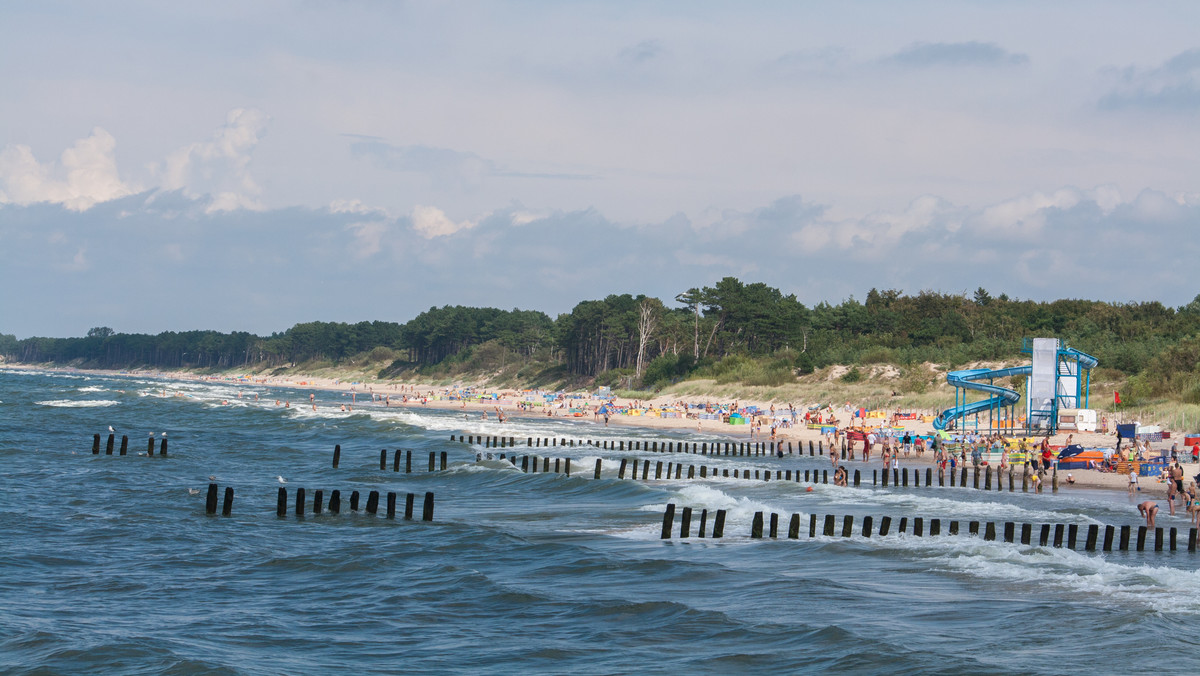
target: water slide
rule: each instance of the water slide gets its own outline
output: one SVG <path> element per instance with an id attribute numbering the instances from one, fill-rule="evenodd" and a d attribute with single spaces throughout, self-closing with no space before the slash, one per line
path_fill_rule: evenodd
<path id="1" fill-rule="evenodd" d="M 994 408 L 1012 405 L 1020 400 L 1020 394 L 1010 389 L 978 381 L 996 379 L 1019 375 L 1029 376 L 1032 372 L 1032 366 L 1021 366 L 995 370 L 977 369 L 954 371 L 947 374 L 947 383 L 955 387 L 979 391 L 993 396 L 983 400 L 964 404 L 947 409 L 935 418 L 933 424 L 935 429 L 942 430 L 954 419 Z M 1095 359 L 1080 352 L 1080 364 L 1084 363 L 1084 358 Z"/>

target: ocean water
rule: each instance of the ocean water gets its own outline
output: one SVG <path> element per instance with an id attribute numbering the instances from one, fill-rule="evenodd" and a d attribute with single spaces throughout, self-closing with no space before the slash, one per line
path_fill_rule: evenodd
<path id="1" fill-rule="evenodd" d="M 851 539 L 806 536 L 808 514 L 845 514 L 900 517 L 970 521 L 1139 525 L 1134 501 L 1122 492 L 990 493 L 960 488 L 855 488 L 729 479 L 636 482 L 614 478 L 621 457 L 671 461 L 680 456 L 579 447 L 554 448 L 550 456 L 573 458 L 573 476 L 522 473 L 506 461 L 476 461 L 476 453 L 526 451 L 482 448 L 449 441 L 451 433 L 589 439 L 725 440 L 718 437 L 541 419 L 485 422 L 451 411 L 385 408 L 359 402 L 352 414 L 337 410 L 350 397 L 318 392 L 319 412 L 307 410 L 308 391 L 222 383 L 174 383 L 146 377 L 0 371 L 0 673 L 333 673 L 405 672 L 532 673 L 1121 673 L 1157 670 L 1200 672 L 1200 554 L 1161 552 L 1087 553 L 967 537 L 894 535 Z M 351 490 L 406 493 L 436 493 L 434 522 L 385 519 L 347 511 Z M 659 540 L 663 508 L 728 509 L 725 538 L 683 539 Z M 826 458 L 689 458 L 686 462 L 723 468 L 828 469 Z M 802 513 L 800 540 L 748 538 L 754 512 Z M 295 488 L 318 489 L 343 491 L 343 513 L 293 516 Z M 207 516 L 203 507 L 209 478 L 236 491 L 232 517 Z M 130 455 L 91 455 L 91 435 L 112 426 L 130 437 Z M 167 431 L 169 457 L 145 457 L 146 437 Z M 413 452 L 413 474 L 391 472 L 391 453 L 398 448 Z M 289 516 L 274 515 L 280 476 L 288 482 Z M 1158 525 L 1178 527 L 1185 551 L 1187 518 L 1166 516 L 1165 503 Z M 428 453 L 448 452 L 448 470 L 427 472 Z M 342 445 L 340 469 L 330 467 L 334 444 Z M 604 460 L 604 479 L 591 478 L 596 457 Z M 388 470 L 379 470 L 379 450 L 389 449 Z"/>

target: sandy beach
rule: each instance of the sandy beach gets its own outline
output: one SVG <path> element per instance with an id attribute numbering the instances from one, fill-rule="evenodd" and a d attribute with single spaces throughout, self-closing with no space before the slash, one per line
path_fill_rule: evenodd
<path id="1" fill-rule="evenodd" d="M 324 377 L 211 376 L 182 372 L 136 371 L 125 375 L 155 377 L 173 381 L 221 382 L 236 385 L 289 388 L 310 391 L 315 406 L 322 407 L 388 406 L 395 408 L 431 408 L 466 411 L 474 415 L 493 417 L 498 409 L 509 419 L 531 419 L 571 416 L 573 420 L 588 424 L 605 425 L 603 418 L 592 414 L 573 416 L 562 409 L 548 407 L 539 411 L 521 410 L 514 399 L 502 399 L 496 402 L 484 402 L 438 399 L 447 389 L 425 383 L 392 381 L 350 382 Z M 753 434 L 751 425 L 731 425 L 717 420 L 671 417 L 612 415 L 607 423 L 611 427 L 627 427 L 635 429 L 692 430 L 698 435 L 769 441 L 765 433 Z M 1065 470 L 1059 472 L 1059 491 L 1095 489 L 1127 490 L 1128 475 L 1073 468 L 1070 472 L 1076 483 L 1068 484 Z M 1085 432 L 1063 432 L 1050 437 L 1051 446 L 1063 446 L 1070 434 L 1073 442 L 1088 448 L 1111 448 L 1116 444 L 1115 433 Z M 777 429 L 776 441 L 803 446 L 826 438 L 819 431 L 798 426 Z M 638 402 L 643 406 L 661 408 L 681 403 L 699 404 L 719 402 L 691 397 L 658 397 Z M 1139 477 L 1140 492 L 1150 499 L 1165 499 L 1167 486 L 1155 477 Z M 20 364 L 4 364 L 2 368 L 113 375 L 113 372 L 78 369 L 50 369 Z M 935 466 L 933 455 L 928 452 L 921 456 L 901 457 L 901 466 Z M 934 431 L 932 423 L 906 419 L 902 425 L 913 434 L 929 434 Z M 880 455 L 877 447 L 870 463 L 862 463 L 860 443 L 856 460 L 843 461 L 849 468 L 878 466 Z M 1182 462 L 1186 485 L 1200 470 L 1200 463 Z M 778 409 L 780 402 L 741 400 L 737 404 L 768 409 L 773 403 Z M 1174 440 L 1152 443 L 1154 453 L 1170 448 Z M 280 405 L 309 406 L 308 396 L 301 401 L 285 401 Z M 479 392 L 516 395 L 515 391 L 480 389 Z M 579 402 L 586 406 L 598 406 L 602 400 L 592 399 Z M 633 401 L 616 399 L 617 406 L 629 406 Z M 1015 471 L 1016 483 L 1020 483 L 1021 469 L 1019 465 Z M 808 402 L 793 402 L 799 412 Z M 1191 455 L 1180 447 L 1181 461 Z M 845 421 L 839 421 L 839 427 L 845 428 Z M 1048 476 L 1046 490 L 1050 490 Z"/>

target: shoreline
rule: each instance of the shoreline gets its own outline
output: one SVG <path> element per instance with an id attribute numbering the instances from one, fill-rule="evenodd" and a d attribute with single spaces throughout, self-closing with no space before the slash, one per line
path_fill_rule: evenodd
<path id="1" fill-rule="evenodd" d="M 434 397 L 443 388 L 421 383 L 397 381 L 386 383 L 345 382 L 334 378 L 310 376 L 271 377 L 231 376 L 207 376 L 184 371 L 174 372 L 150 371 L 119 371 L 40 366 L 24 364 L 1 363 L 0 369 L 103 376 L 153 377 L 170 382 L 204 382 L 243 386 L 274 387 L 351 396 L 353 403 L 341 401 L 332 403 L 315 396 L 317 406 L 332 408 L 349 404 L 352 410 L 354 406 L 385 407 L 374 396 L 389 397 L 400 394 L 401 400 L 392 400 L 387 408 L 457 410 L 491 416 L 498 407 L 508 419 L 532 420 L 537 419 L 568 420 L 588 425 L 605 425 L 590 413 L 579 416 L 548 415 L 518 409 L 515 401 L 484 402 L 430 399 L 424 403 L 418 399 L 403 401 L 403 396 Z M 732 425 L 716 420 L 623 415 L 612 415 L 608 425 L 634 429 L 683 431 L 690 430 L 698 434 L 718 435 L 732 439 L 770 443 L 765 434 L 753 435 L 751 425 Z M 1059 490 L 1128 490 L 1128 475 L 1102 472 L 1092 469 L 1073 469 L 1060 472 Z M 802 449 L 806 442 L 826 439 L 820 432 L 801 425 L 777 430 L 775 441 L 784 444 L 796 442 Z M 1115 445 L 1115 435 L 1098 433 L 1072 433 L 1084 447 L 1105 447 Z M 1156 494 L 1152 499 L 1165 501 L 1166 489 L 1155 476 L 1138 477 L 1142 495 Z M 869 465 L 862 462 L 860 444 L 855 454 L 858 459 L 841 461 L 850 471 L 859 466 L 878 469 L 880 454 L 876 449 Z M 937 467 L 931 452 L 920 458 L 914 454 L 901 460 L 901 466 Z M 663 406 L 681 402 L 698 403 L 695 397 L 658 397 L 642 403 L 654 406 Z M 901 422 L 905 429 L 916 434 L 932 433 L 932 423 L 908 420 Z M 1182 462 L 1185 487 L 1200 470 L 1200 463 Z M 1061 433 L 1051 436 L 1051 444 L 1059 445 L 1069 436 Z M 765 402 L 741 401 L 747 405 L 757 405 L 765 409 Z M 1076 483 L 1066 484 L 1066 475 L 1069 471 Z M 307 406 L 309 402 L 300 400 L 295 406 Z M 361 393 L 366 401 L 354 401 Z M 957 473 L 969 462 L 957 465 Z M 497 392 L 515 392 L 508 388 Z M 1160 490 L 1146 491 L 1151 486 Z M 1051 483 L 1047 474 L 1045 484 Z"/>

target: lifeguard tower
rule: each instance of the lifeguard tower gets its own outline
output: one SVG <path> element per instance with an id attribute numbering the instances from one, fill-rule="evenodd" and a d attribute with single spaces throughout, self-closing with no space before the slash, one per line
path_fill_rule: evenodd
<path id="1" fill-rule="evenodd" d="M 934 419 L 934 427 L 940 430 L 973 416 L 975 429 L 979 430 L 979 415 L 988 411 L 987 429 L 1016 431 L 1019 425 L 1027 433 L 1053 434 L 1058 430 L 1060 409 L 1088 409 L 1091 371 L 1098 363 L 1097 358 L 1065 345 L 1056 338 L 1025 338 L 1021 352 L 1032 356 L 1032 365 L 993 370 L 977 369 L 954 371 L 947 374 L 947 382 L 955 388 L 955 406 L 944 411 Z M 994 380 L 1019 375 L 1027 376 L 1023 426 L 1015 408 L 1022 396 L 1015 390 L 995 385 Z M 970 391 L 982 392 L 991 396 L 982 400 L 968 402 Z"/>

